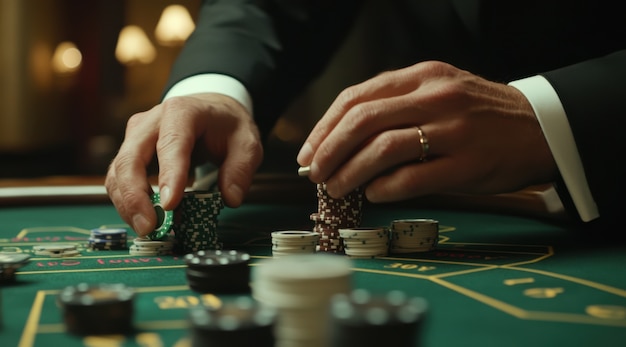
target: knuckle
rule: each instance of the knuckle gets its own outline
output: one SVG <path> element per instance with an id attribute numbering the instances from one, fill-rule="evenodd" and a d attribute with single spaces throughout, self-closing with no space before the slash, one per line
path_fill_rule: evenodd
<path id="1" fill-rule="evenodd" d="M 357 84 L 353 86 L 350 86 L 342 90 L 339 94 L 337 98 L 337 102 L 338 101 L 340 105 L 348 105 L 353 104 L 354 100 L 358 100 L 360 93 L 361 95 L 360 89 Z"/>
<path id="2" fill-rule="evenodd" d="M 163 101 L 160 105 L 164 113 L 164 114 L 168 114 L 174 111 L 176 111 L 187 108 L 188 107 L 188 103 L 185 99 L 184 97 L 173 97 Z"/>
<path id="3" fill-rule="evenodd" d="M 397 139 L 393 135 L 388 132 L 384 132 L 377 137 L 373 144 L 376 152 L 377 157 L 381 158 L 385 158 L 389 156 L 394 155 L 397 149 Z"/>
<path id="4" fill-rule="evenodd" d="M 136 113 L 129 117 L 127 121 L 127 131 L 134 129 L 140 125 L 145 117 L 145 113 Z"/>
<path id="5" fill-rule="evenodd" d="M 318 161 L 326 163 L 327 162 L 332 162 L 335 157 L 335 153 L 334 153 L 333 149 L 324 143 L 317 150 L 315 154 L 316 157 Z"/>
<path id="6" fill-rule="evenodd" d="M 135 157 L 127 152 L 119 152 L 114 161 L 111 163 L 109 171 L 111 173 L 115 173 L 115 175 L 121 174 L 122 175 L 130 169 L 136 161 Z"/>
<path id="7" fill-rule="evenodd" d="M 359 133 L 363 131 L 368 128 L 372 120 L 378 116 L 380 112 L 373 103 L 364 103 L 356 105 L 352 108 L 349 114 L 350 122 L 348 123 L 351 132 L 355 133 Z"/>
<path id="8" fill-rule="evenodd" d="M 189 138 L 180 133 L 172 131 L 168 131 L 161 133 L 157 141 L 156 146 L 157 152 L 161 153 L 170 149 L 181 146 L 186 149 L 189 148 L 188 144 L 192 142 L 189 139 Z"/>

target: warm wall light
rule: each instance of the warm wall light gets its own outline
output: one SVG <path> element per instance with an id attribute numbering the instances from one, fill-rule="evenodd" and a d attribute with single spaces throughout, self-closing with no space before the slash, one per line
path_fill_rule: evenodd
<path id="1" fill-rule="evenodd" d="M 152 62 L 156 56 L 156 52 L 155 48 L 152 44 L 143 30 L 139 26 L 133 25 L 129 25 L 122 29 L 119 35 L 115 51 L 115 55 L 119 62 L 126 65 L 141 64 L 147 64 Z"/>
<path id="2" fill-rule="evenodd" d="M 193 31 L 195 29 L 195 25 L 188 10 L 183 5 L 168 5 L 163 11 L 156 27 L 155 31 L 155 35 L 159 43 L 166 46 L 173 46 L 182 45 Z"/>
<path id="3" fill-rule="evenodd" d="M 60 43 L 56 48 L 52 58 L 52 67 L 55 72 L 61 74 L 68 74 L 76 72 L 80 68 L 82 61 L 82 55 L 80 51 L 73 42 L 66 41 Z"/>

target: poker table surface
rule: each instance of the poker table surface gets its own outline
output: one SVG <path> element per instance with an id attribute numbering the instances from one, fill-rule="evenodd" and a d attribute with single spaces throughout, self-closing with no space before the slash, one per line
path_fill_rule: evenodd
<path id="1" fill-rule="evenodd" d="M 352 286 L 381 294 L 395 289 L 426 299 L 429 307 L 415 346 L 605 346 L 626 345 L 626 245 L 616 242 L 609 232 L 585 233 L 575 231 L 545 208 L 534 192 L 485 197 L 443 197 L 389 204 L 364 204 L 361 226 L 387 226 L 396 218 L 431 218 L 440 222 L 438 249 L 430 252 L 391 255 L 372 259 L 353 259 Z M 17 272 L 15 283 L 0 286 L 2 325 L 0 332 L 0 346 L 191 346 L 186 316 L 190 307 L 201 303 L 210 304 L 228 299 L 228 295 L 198 294 L 188 288 L 185 276 L 185 263 L 181 256 L 130 256 L 127 251 L 92 251 L 84 248 L 91 228 L 126 226 L 98 184 L 69 189 L 64 180 L 27 187 L 0 186 L 0 251 L 32 254 L 31 261 Z M 306 180 L 272 176 L 256 179 L 248 198 L 240 208 L 223 208 L 219 217 L 219 234 L 225 248 L 247 251 L 252 255 L 251 272 L 260 261 L 271 257 L 271 232 L 277 230 L 311 230 L 309 215 L 316 211 L 315 186 Z M 56 296 L 62 288 L 79 283 L 125 283 L 136 291 L 134 321 L 135 333 L 127 336 L 75 336 L 66 333 L 61 311 L 56 302 Z M 33 255 L 32 246 L 58 242 L 77 244 L 81 253 L 78 257 L 52 258 Z M 129 243 L 134 234 L 129 228 Z"/>

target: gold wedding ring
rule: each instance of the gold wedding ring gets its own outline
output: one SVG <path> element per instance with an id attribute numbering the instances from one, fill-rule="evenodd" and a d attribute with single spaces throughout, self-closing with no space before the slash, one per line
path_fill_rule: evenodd
<path id="1" fill-rule="evenodd" d="M 418 159 L 420 161 L 426 161 L 429 153 L 429 142 L 427 137 L 420 127 L 416 125 L 416 128 L 418 132 L 419 140 L 421 147 L 421 151 L 420 155 Z"/>

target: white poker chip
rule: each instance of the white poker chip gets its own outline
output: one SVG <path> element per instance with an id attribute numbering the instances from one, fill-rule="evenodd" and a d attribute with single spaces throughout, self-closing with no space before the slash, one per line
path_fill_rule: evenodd
<path id="1" fill-rule="evenodd" d="M 30 261 L 31 256 L 27 254 L 22 253 L 18 253 L 0 252 L 0 268 L 11 269 L 17 269 L 27 265 Z"/>
<path id="2" fill-rule="evenodd" d="M 414 219 L 400 219 L 392 221 L 391 226 L 391 239 L 390 252 L 399 254 L 402 253 L 412 253 L 433 251 L 436 247 L 438 243 L 439 227 L 439 222 L 433 219 L 419 218 Z"/>
<path id="3" fill-rule="evenodd" d="M 297 346 L 323 346 L 330 337 L 330 329 L 327 322 L 330 300 L 334 295 L 349 292 L 351 288 L 351 261 L 346 257 L 323 254 L 297 254 L 289 253 L 265 260 L 253 268 L 252 296 L 265 306 L 279 310 L 281 315 L 280 322 L 275 328 L 276 337 L 281 341 L 298 341 Z"/>
<path id="4" fill-rule="evenodd" d="M 271 233 L 272 238 L 289 239 L 301 239 L 318 238 L 319 234 L 311 231 L 297 230 L 284 230 L 280 231 L 275 231 Z"/>
<path id="5" fill-rule="evenodd" d="M 320 238 L 320 234 L 312 231 L 298 230 L 282 230 L 280 231 L 275 231 L 271 233 L 272 239 L 272 255 L 277 257 L 292 254 L 315 253 L 318 242 Z"/>
<path id="6" fill-rule="evenodd" d="M 36 253 L 38 251 L 49 252 L 58 252 L 68 250 L 72 250 L 77 249 L 77 246 L 73 244 L 63 244 L 57 243 L 55 244 L 45 244 L 35 245 L 34 244 L 33 249 Z"/>
<path id="7" fill-rule="evenodd" d="M 165 255 L 170 253 L 170 251 L 168 250 L 163 250 L 155 249 L 149 250 L 140 248 L 135 245 L 131 245 L 129 248 L 129 255 L 152 256 Z"/>
<path id="8" fill-rule="evenodd" d="M 52 257 L 75 256 L 80 254 L 77 249 L 77 246 L 74 244 L 68 244 L 57 243 L 53 244 L 42 244 L 33 246 L 33 251 L 35 255 Z"/>
<path id="9" fill-rule="evenodd" d="M 61 252 L 57 253 L 53 253 L 49 254 L 50 257 L 55 258 L 72 257 L 81 255 L 79 254 L 81 253 L 77 250 L 68 250 Z"/>
<path id="10" fill-rule="evenodd" d="M 341 237 L 345 239 L 351 238 L 360 239 L 388 239 L 389 231 L 387 228 L 379 227 L 372 228 L 362 227 L 357 228 L 352 228 L 340 229 L 338 230 Z"/>

